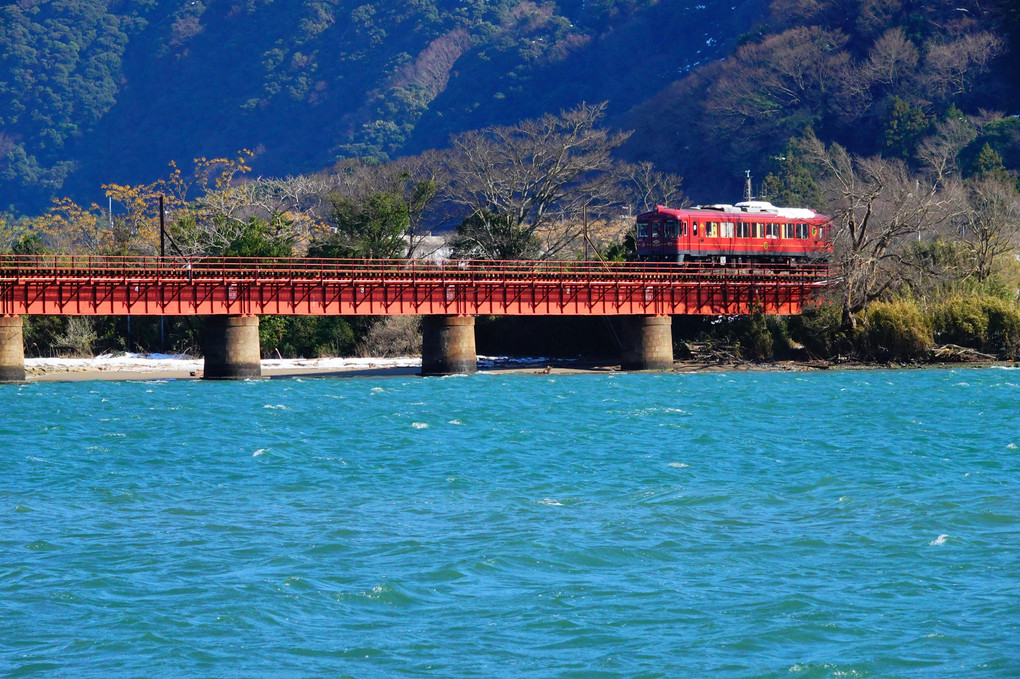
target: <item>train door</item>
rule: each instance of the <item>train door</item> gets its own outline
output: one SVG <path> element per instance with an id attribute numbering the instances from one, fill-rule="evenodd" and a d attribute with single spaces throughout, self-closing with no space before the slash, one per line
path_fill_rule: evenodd
<path id="1" fill-rule="evenodd" d="M 723 264 L 734 261 L 735 251 L 734 238 L 735 240 L 736 224 L 732 221 L 720 222 L 720 251 L 719 262 Z"/>
<path id="2" fill-rule="evenodd" d="M 640 256 L 649 259 L 652 257 L 651 242 L 651 226 L 650 221 L 646 218 L 639 218 L 637 222 L 636 237 L 636 242 L 637 250 Z"/>
<path id="3" fill-rule="evenodd" d="M 750 240 L 752 236 L 752 223 L 742 218 L 738 218 L 736 225 L 736 229 L 734 245 L 734 251 L 738 258 L 738 261 L 746 261 L 748 256 L 752 254 L 750 250 Z"/>

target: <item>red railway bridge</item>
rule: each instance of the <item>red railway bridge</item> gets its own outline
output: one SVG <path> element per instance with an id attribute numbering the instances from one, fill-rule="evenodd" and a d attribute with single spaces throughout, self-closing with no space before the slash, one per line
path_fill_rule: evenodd
<path id="1" fill-rule="evenodd" d="M 0 380 L 24 380 L 21 315 L 206 315 L 206 378 L 241 378 L 259 376 L 258 315 L 423 315 L 423 374 L 469 373 L 475 369 L 474 315 L 590 315 L 631 317 L 627 341 L 623 342 L 623 366 L 632 369 L 660 369 L 672 365 L 671 315 L 741 315 L 760 310 L 767 314 L 798 315 L 814 294 L 828 285 L 829 271 L 825 266 L 765 267 L 761 265 L 711 266 L 611 262 L 366 260 L 73 256 L 0 256 Z"/>

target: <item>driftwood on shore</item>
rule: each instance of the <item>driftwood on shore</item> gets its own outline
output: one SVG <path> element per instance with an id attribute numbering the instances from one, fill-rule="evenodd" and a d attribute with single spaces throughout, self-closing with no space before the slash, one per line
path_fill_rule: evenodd
<path id="1" fill-rule="evenodd" d="M 719 342 L 702 341 L 704 342 L 685 342 L 686 356 L 679 356 L 679 360 L 711 364 L 723 364 L 744 363 L 748 362 L 740 356 L 739 345 Z"/>
<path id="2" fill-rule="evenodd" d="M 947 344 L 936 349 L 933 353 L 933 359 L 937 361 L 949 362 L 990 361 L 994 361 L 998 358 L 993 355 L 981 352 L 974 349 L 953 344 Z"/>

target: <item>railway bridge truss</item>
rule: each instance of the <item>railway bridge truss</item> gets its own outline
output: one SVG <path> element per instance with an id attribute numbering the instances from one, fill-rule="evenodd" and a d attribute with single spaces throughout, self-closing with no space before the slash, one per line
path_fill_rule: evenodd
<path id="1" fill-rule="evenodd" d="M 759 310 L 767 314 L 797 315 L 816 292 L 828 285 L 829 273 L 825 266 L 767 267 L 748 265 L 726 267 L 636 263 L 498 261 L 358 260 L 77 256 L 0 256 L 0 315 L 590 315 L 740 315 Z"/>

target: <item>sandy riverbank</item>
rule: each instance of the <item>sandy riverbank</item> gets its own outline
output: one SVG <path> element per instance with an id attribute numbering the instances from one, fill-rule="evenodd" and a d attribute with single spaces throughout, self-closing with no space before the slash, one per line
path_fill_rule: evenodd
<path id="1" fill-rule="evenodd" d="M 153 354 L 116 354 L 91 358 L 25 358 L 26 377 L 29 382 L 107 380 L 134 380 L 201 379 L 204 359 L 195 357 Z M 262 364 L 263 378 L 334 376 L 341 377 L 418 375 L 422 360 L 418 357 L 392 358 L 263 359 Z M 547 368 L 550 372 L 609 371 L 619 368 L 595 363 L 533 358 L 483 357 L 479 358 L 479 370 L 486 371 L 544 373 Z"/>
<path id="2" fill-rule="evenodd" d="M 204 359 L 195 357 L 155 354 L 118 354 L 86 358 L 25 358 L 26 375 L 29 382 L 108 380 L 178 380 L 201 379 Z M 266 359 L 262 361 L 263 378 L 307 377 L 374 377 L 416 375 L 420 373 L 421 361 L 418 357 L 388 358 Z M 1013 362 L 936 363 L 907 366 L 900 366 L 848 363 L 834 365 L 824 362 L 779 361 L 770 363 L 681 361 L 674 364 L 671 372 L 685 373 L 765 371 L 777 372 L 915 367 L 937 368 L 1002 366 L 1015 367 Z M 567 374 L 583 372 L 616 372 L 621 368 L 608 362 L 538 358 L 483 357 L 479 358 L 479 370 L 483 372 L 541 374 Z"/>
<path id="3" fill-rule="evenodd" d="M 151 354 L 117 354 L 86 358 L 25 358 L 26 377 L 29 382 L 54 381 L 195 379 L 201 378 L 204 365 L 202 358 L 179 355 Z M 349 376 L 383 374 L 387 375 L 416 374 L 420 369 L 420 358 L 409 357 L 380 359 L 360 358 L 276 359 L 262 361 L 263 375 L 267 378 L 324 375 L 345 375 Z"/>

